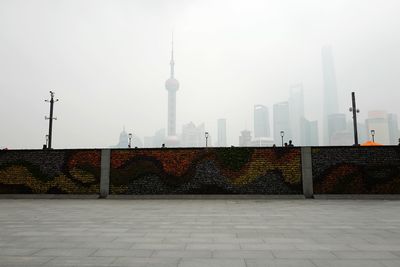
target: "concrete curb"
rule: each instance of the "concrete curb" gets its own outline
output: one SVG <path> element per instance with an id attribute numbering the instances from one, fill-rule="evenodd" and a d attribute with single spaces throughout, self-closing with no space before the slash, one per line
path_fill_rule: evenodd
<path id="1" fill-rule="evenodd" d="M 96 194 L 89 194 L 91 195 L 85 194 L 80 195 L 76 194 L 0 194 L 0 199 L 98 199 L 100 195 Z"/>

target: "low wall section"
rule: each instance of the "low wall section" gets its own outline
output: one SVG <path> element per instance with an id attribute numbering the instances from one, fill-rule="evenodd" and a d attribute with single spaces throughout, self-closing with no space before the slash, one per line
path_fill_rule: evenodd
<path id="1" fill-rule="evenodd" d="M 385 146 L 383 147 L 336 147 L 272 148 L 207 148 L 121 149 L 37 150 L 12 150 L 0 151 L 0 194 L 91 194 L 105 196 L 109 195 L 148 195 L 211 194 L 304 195 L 311 198 L 313 194 L 400 194 L 400 147 Z"/>

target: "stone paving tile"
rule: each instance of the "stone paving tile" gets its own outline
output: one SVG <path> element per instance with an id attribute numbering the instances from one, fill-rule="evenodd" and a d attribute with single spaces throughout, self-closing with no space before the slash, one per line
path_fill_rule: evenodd
<path id="1" fill-rule="evenodd" d="M 183 259 L 179 262 L 178 267 L 246 267 L 244 260 L 240 259 Z"/>
<path id="2" fill-rule="evenodd" d="M 321 267 L 384 267 L 385 265 L 378 261 L 372 260 L 312 260 L 312 261 L 316 266 Z"/>
<path id="3" fill-rule="evenodd" d="M 32 255 L 40 250 L 41 249 L 25 248 L 12 248 L 2 247 L 4 248 L 0 248 L 0 256 L 28 256 Z"/>
<path id="4" fill-rule="evenodd" d="M 314 265 L 310 260 L 297 260 L 277 259 L 273 260 L 265 259 L 262 260 L 258 259 L 246 259 L 245 261 L 246 263 L 246 267 L 316 267 L 315 263 Z M 346 266 L 341 266 L 344 267 Z"/>
<path id="5" fill-rule="evenodd" d="M 115 261 L 110 264 L 110 266 L 119 267 L 151 267 L 177 267 L 181 259 L 179 258 L 146 258 L 126 257 L 118 257 Z"/>
<path id="6" fill-rule="evenodd" d="M 46 249 L 42 249 L 38 251 L 38 252 L 33 255 L 37 256 L 72 256 L 79 257 L 88 256 L 96 251 L 96 249 L 73 248 L 72 248 L 50 248 Z"/>
<path id="7" fill-rule="evenodd" d="M 157 258 L 211 258 L 213 254 L 214 253 L 210 250 L 157 250 L 150 256 Z"/>
<path id="8" fill-rule="evenodd" d="M 400 259 L 400 258 L 393 253 L 385 251 L 335 251 L 333 252 L 338 258 L 345 259 Z"/>
<path id="9" fill-rule="evenodd" d="M 20 267 L 25 266 L 23 267 L 37 266 L 41 266 L 52 259 L 51 257 L 34 257 L 28 256 L 30 257 L 24 256 L 1 256 L 0 259 L 0 267 L 11 267 L 16 266 Z"/>
<path id="10" fill-rule="evenodd" d="M 112 257 L 122 257 L 120 256 L 127 257 L 150 257 L 153 252 L 152 250 L 131 249 L 99 249 L 94 253 L 89 256 L 91 256 Z"/>
<path id="11" fill-rule="evenodd" d="M 187 250 L 235 250 L 235 249 L 239 250 L 240 249 L 240 245 L 239 244 L 219 243 L 201 243 L 195 244 L 197 243 L 193 243 L 191 244 L 187 244 L 186 249 Z"/>
<path id="12" fill-rule="evenodd" d="M 337 259 L 337 256 L 332 253 L 328 251 L 310 251 L 290 250 L 275 250 L 271 253 L 277 258 L 284 259 Z"/>
<path id="13" fill-rule="evenodd" d="M 99 266 L 99 267 L 104 266 L 111 266 L 109 265 L 117 259 L 114 257 L 57 257 L 53 259 L 52 259 L 42 266 L 50 267 L 55 266 L 90 266 L 94 267 Z"/>
<path id="14" fill-rule="evenodd" d="M 214 259 L 215 258 L 225 258 L 246 259 L 273 259 L 274 257 L 271 251 L 265 250 L 267 251 L 257 250 L 258 251 L 250 250 L 214 250 L 212 254 Z"/>
<path id="15" fill-rule="evenodd" d="M 379 261 L 384 265 L 382 266 L 389 267 L 399 267 L 400 265 L 400 260 L 381 260 L 383 261 Z"/>

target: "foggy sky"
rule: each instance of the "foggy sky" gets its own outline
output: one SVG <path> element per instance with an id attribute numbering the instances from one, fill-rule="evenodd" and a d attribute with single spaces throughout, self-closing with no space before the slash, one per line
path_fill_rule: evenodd
<path id="1" fill-rule="evenodd" d="M 217 141 L 217 118 L 227 118 L 228 144 L 237 144 L 240 131 L 246 128 L 253 130 L 253 104 L 267 105 L 271 115 L 273 103 L 287 100 L 291 84 L 303 83 L 306 118 L 322 120 L 323 87 L 321 61 L 321 47 L 331 44 L 336 70 L 340 111 L 350 116 L 347 108 L 351 105 L 350 92 L 355 91 L 362 121 L 366 118 L 367 111 L 381 109 L 399 114 L 400 82 L 400 2 L 396 0 L 375 1 L 369 0 L 223 0 L 155 0 L 151 1 L 57 0 L 40 1 L 0 0 L 0 147 L 19 148 L 41 148 L 48 130 L 48 121 L 43 120 L 49 111 L 49 105 L 43 101 L 49 97 L 49 90 L 54 90 L 60 102 L 56 103 L 54 112 L 58 119 L 54 124 L 53 148 L 89 147 L 108 147 L 117 143 L 119 134 L 123 127 L 141 137 L 153 135 L 156 130 L 167 127 L 167 92 L 163 84 L 169 76 L 169 66 L 172 29 L 175 37 L 175 75 L 181 84 L 177 96 L 177 132 L 181 133 L 182 125 L 191 121 L 197 124 L 204 122 L 214 141 Z"/>

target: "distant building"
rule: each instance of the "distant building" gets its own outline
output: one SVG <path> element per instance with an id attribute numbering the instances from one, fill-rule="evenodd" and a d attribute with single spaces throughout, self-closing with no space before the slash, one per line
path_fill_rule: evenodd
<path id="1" fill-rule="evenodd" d="M 189 123 L 182 126 L 181 146 L 184 147 L 201 147 L 205 146 L 205 128 L 204 123 L 203 123 L 198 126 L 197 126 L 192 122 Z M 208 143 L 211 145 L 211 142 Z"/>
<path id="2" fill-rule="evenodd" d="M 270 135 L 270 131 L 269 114 L 268 109 L 266 106 L 262 105 L 255 105 L 254 108 L 254 137 L 256 138 L 265 137 L 269 137 Z"/>
<path id="3" fill-rule="evenodd" d="M 302 84 L 298 84 L 290 87 L 289 108 L 289 114 L 291 134 L 291 140 L 296 144 L 300 146 L 303 142 L 302 127 L 302 123 L 304 119 L 304 103 L 303 88 Z"/>
<path id="4" fill-rule="evenodd" d="M 379 111 L 372 111 L 368 112 L 368 118 L 366 121 L 367 130 L 369 134 L 371 134 L 371 130 L 375 130 L 375 134 L 374 138 L 377 143 L 380 143 L 386 145 L 390 144 L 390 136 L 389 131 L 388 116 L 386 112 L 378 110 Z"/>
<path id="5" fill-rule="evenodd" d="M 302 131 L 303 141 L 303 145 L 306 146 L 318 146 L 319 144 L 318 124 L 318 121 L 310 121 L 306 119 L 303 119 L 302 127 L 303 127 Z"/>
<path id="6" fill-rule="evenodd" d="M 242 132 L 241 130 L 241 135 L 239 137 L 239 146 L 241 147 L 250 146 L 252 145 L 252 141 L 251 132 L 252 131 L 244 130 Z"/>
<path id="7" fill-rule="evenodd" d="M 280 132 L 284 130 L 284 140 L 288 140 L 292 139 L 291 129 L 290 128 L 289 107 L 289 102 L 280 102 L 282 103 L 277 103 L 273 105 L 273 129 L 274 133 L 273 135 L 274 143 L 277 145 L 281 144 L 281 137 Z"/>
<path id="8" fill-rule="evenodd" d="M 125 129 L 125 127 L 124 127 L 122 132 L 120 133 L 118 145 L 114 146 L 116 148 L 128 148 L 129 142 L 129 138 L 128 134 Z M 137 135 L 133 134 L 132 135 L 131 146 L 132 148 L 136 147 L 140 148 L 143 147 L 143 144 L 141 140 Z"/>
<path id="9" fill-rule="evenodd" d="M 273 139 L 270 137 L 256 137 L 258 138 L 254 138 L 251 142 L 251 146 L 258 147 L 272 147 L 274 143 L 274 139 Z"/>
<path id="10" fill-rule="evenodd" d="M 389 144 L 393 145 L 397 145 L 398 143 L 398 139 L 400 138 L 399 134 L 398 119 L 397 115 L 395 114 L 390 113 L 389 115 L 388 113 L 388 118 L 389 136 Z"/>
<path id="11" fill-rule="evenodd" d="M 339 112 L 338 103 L 338 98 L 336 78 L 333 56 L 331 46 L 324 46 L 321 51 L 322 63 L 323 82 L 324 86 L 323 103 L 323 128 L 324 126 L 323 144 L 326 145 L 330 143 L 330 139 L 333 133 L 328 130 L 333 127 L 329 125 L 329 115 L 333 114 L 337 114 Z"/>
<path id="12" fill-rule="evenodd" d="M 342 144 L 340 143 L 343 138 L 344 134 L 337 135 L 337 133 L 340 133 L 347 132 L 347 128 L 346 115 L 341 113 L 336 113 L 328 115 L 327 120 L 328 124 L 328 129 L 327 129 L 329 141 L 329 145 L 345 145 L 349 142 L 346 139 L 346 142 Z"/>
<path id="13" fill-rule="evenodd" d="M 164 128 L 156 131 L 153 137 L 153 147 L 161 147 L 163 143 L 164 145 L 166 141 L 166 130 Z"/>
<path id="14" fill-rule="evenodd" d="M 226 124 L 226 119 L 218 119 L 217 123 L 218 135 L 217 146 L 222 147 L 226 147 L 227 145 L 227 141 Z"/>

